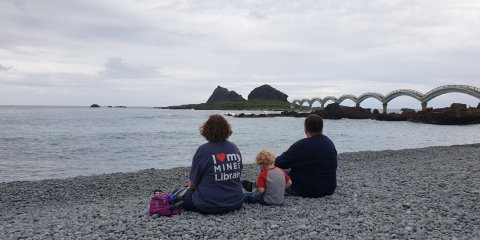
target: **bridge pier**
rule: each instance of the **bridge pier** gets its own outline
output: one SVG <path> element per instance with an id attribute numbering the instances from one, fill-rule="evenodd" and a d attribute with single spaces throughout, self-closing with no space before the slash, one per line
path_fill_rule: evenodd
<path id="1" fill-rule="evenodd" d="M 425 111 L 427 107 L 427 102 L 421 102 L 422 111 Z"/>
<path id="2" fill-rule="evenodd" d="M 386 114 L 387 112 L 387 103 L 383 103 L 383 113 Z"/>

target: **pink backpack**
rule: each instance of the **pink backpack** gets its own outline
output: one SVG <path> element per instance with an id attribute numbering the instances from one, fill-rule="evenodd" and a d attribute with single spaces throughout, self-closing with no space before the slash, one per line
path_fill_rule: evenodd
<path id="1" fill-rule="evenodd" d="M 159 196 L 151 198 L 150 207 L 149 211 L 150 215 L 157 214 L 163 216 L 170 216 L 180 214 L 180 209 L 171 205 L 169 197 L 167 193 L 161 193 Z"/>

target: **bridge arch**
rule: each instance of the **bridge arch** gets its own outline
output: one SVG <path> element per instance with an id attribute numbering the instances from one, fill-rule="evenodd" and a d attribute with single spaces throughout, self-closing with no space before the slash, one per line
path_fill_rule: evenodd
<path id="1" fill-rule="evenodd" d="M 332 96 L 328 96 L 324 98 L 322 104 L 322 109 L 325 105 L 325 103 L 327 103 L 329 101 L 333 101 L 335 104 L 338 100 L 336 97 Z"/>
<path id="2" fill-rule="evenodd" d="M 322 99 L 318 97 L 314 97 L 316 98 L 312 98 L 310 101 L 310 105 L 312 109 L 314 104 L 314 103 L 318 102 L 319 103 L 321 108 L 323 109 Z"/>
<path id="3" fill-rule="evenodd" d="M 319 102 L 323 108 L 325 103 L 330 100 L 334 102 L 340 103 L 347 99 L 352 100 L 358 107 L 365 100 L 369 98 L 374 98 L 378 100 L 382 103 L 383 107 L 383 112 L 386 113 L 387 108 L 387 104 L 392 100 L 398 97 L 403 96 L 409 96 L 421 102 L 422 110 L 426 109 L 428 102 L 433 99 L 443 94 L 456 92 L 466 94 L 474 97 L 480 99 L 480 88 L 475 87 L 466 85 L 445 85 L 433 89 L 425 94 L 411 89 L 399 89 L 391 92 L 386 95 L 385 96 L 379 93 L 373 92 L 368 92 L 356 97 L 354 95 L 348 94 L 343 95 L 338 98 L 331 96 L 326 97 L 322 99 L 318 97 L 310 99 L 305 98 L 303 99 L 297 99 L 293 100 L 291 104 L 291 109 L 298 105 L 300 107 L 305 107 L 303 106 L 306 102 L 309 108 L 312 108 L 313 103 Z"/>
<path id="4" fill-rule="evenodd" d="M 480 99 L 480 88 L 475 87 L 466 85 L 444 85 L 431 90 L 425 94 L 422 100 L 422 102 L 427 102 L 443 94 L 455 92 L 467 94 Z"/>
<path id="5" fill-rule="evenodd" d="M 297 107 L 301 108 L 303 103 L 301 99 L 294 99 L 291 104 L 291 109 L 295 109 L 293 108 Z"/>
<path id="6" fill-rule="evenodd" d="M 311 108 L 311 103 L 309 99 L 305 98 L 303 99 L 301 99 L 300 102 L 300 106 L 303 107 L 304 107 L 304 104 L 307 103 L 309 108 Z"/>
<path id="7" fill-rule="evenodd" d="M 409 96 L 420 101 L 421 103 L 424 95 L 422 93 L 415 90 L 407 89 L 399 89 L 394 91 L 393 91 L 385 95 L 383 102 L 385 104 L 398 97 L 403 96 Z"/>
<path id="8" fill-rule="evenodd" d="M 357 106 L 358 105 L 363 101 L 368 98 L 374 98 L 378 100 L 379 100 L 382 104 L 385 97 L 382 94 L 374 92 L 368 92 L 359 96 L 356 102 Z"/>
<path id="9" fill-rule="evenodd" d="M 363 94 L 358 97 L 356 102 L 356 106 L 359 107 L 361 102 L 362 102 L 366 99 L 370 98 L 374 98 L 378 100 L 382 103 L 383 107 L 383 113 L 386 113 L 387 111 L 387 104 L 383 102 L 385 98 L 382 94 L 374 92 L 368 92 Z"/>
<path id="10" fill-rule="evenodd" d="M 345 100 L 349 99 L 350 100 L 354 102 L 356 105 L 357 101 L 357 97 L 353 95 L 349 94 L 345 94 L 345 95 L 340 96 L 337 101 L 338 104 L 339 102 L 339 104 Z"/>

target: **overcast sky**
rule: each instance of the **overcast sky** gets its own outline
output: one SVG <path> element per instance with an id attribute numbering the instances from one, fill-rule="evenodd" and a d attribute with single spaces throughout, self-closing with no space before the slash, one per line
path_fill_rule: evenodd
<path id="1" fill-rule="evenodd" d="M 84 0 L 80 1 L 66 0 L 0 0 L 0 105 L 89 105 L 164 106 L 205 102 L 215 88 L 219 85 L 235 91 L 246 98 L 251 90 L 263 84 L 268 84 L 289 95 L 289 101 L 300 98 L 336 96 L 374 91 L 383 94 L 402 88 L 413 89 L 425 93 L 438 86 L 449 84 L 461 84 L 480 87 L 480 0 L 372 0 L 366 1 L 320 0 L 302 1 L 280 0 L 263 1 L 155 0 Z M 458 93 L 450 93 L 433 100 L 430 105 L 446 106 L 453 102 L 462 102 L 477 106 L 479 99 Z M 421 107 L 417 101 L 405 96 L 393 100 L 389 105 L 396 107 Z M 367 99 L 362 106 L 381 107 L 381 103 L 373 99 Z"/>

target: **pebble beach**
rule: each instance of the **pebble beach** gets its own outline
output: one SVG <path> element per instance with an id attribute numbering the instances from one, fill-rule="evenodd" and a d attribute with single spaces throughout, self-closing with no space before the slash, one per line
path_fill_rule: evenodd
<path id="1" fill-rule="evenodd" d="M 480 239 L 480 144 L 432 147 L 415 149 L 353 152 L 339 154 L 339 165 L 337 174 L 338 188 L 332 196 L 321 198 L 286 197 L 283 206 L 262 206 L 258 204 L 244 204 L 241 209 L 227 214 L 217 215 L 206 215 L 183 211 L 181 215 L 170 217 L 152 217 L 148 215 L 148 205 L 154 189 L 170 190 L 184 185 L 190 168 L 175 168 L 166 170 L 148 169 L 137 172 L 108 174 L 36 181 L 21 181 L 0 183 L 0 239 Z M 257 165 L 245 164 L 241 179 L 255 180 L 258 170 Z"/>

